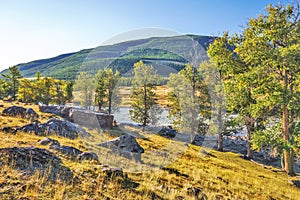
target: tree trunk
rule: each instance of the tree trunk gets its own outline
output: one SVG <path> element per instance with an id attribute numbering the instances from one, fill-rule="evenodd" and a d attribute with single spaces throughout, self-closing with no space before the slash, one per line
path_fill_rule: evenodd
<path id="1" fill-rule="evenodd" d="M 112 104 L 112 93 L 111 90 L 109 93 L 109 97 L 108 102 L 109 100 L 108 111 L 109 116 L 111 114 Z"/>
<path id="2" fill-rule="evenodd" d="M 284 168 L 287 173 L 292 176 L 296 174 L 294 173 L 293 158 L 293 153 L 292 149 L 284 148 L 283 154 L 284 164 Z M 283 127 L 283 138 L 284 142 L 285 142 L 289 141 L 289 137 L 288 122 L 288 114 L 287 105 L 283 105 L 282 119 Z"/>
<path id="3" fill-rule="evenodd" d="M 145 129 L 145 127 L 147 123 L 147 88 L 145 84 L 144 87 L 144 109 L 143 124 L 143 132 Z"/>
<path id="4" fill-rule="evenodd" d="M 283 70 L 284 91 L 283 97 L 284 101 L 284 105 L 282 107 L 282 116 L 283 134 L 283 138 L 284 142 L 290 142 L 289 127 L 289 115 L 287 106 L 287 102 L 288 86 L 289 82 L 288 77 L 287 70 Z M 283 152 L 284 164 L 285 170 L 288 174 L 292 176 L 296 174 L 294 173 L 293 158 L 293 150 L 287 147 L 285 147 Z"/>
<path id="5" fill-rule="evenodd" d="M 99 100 L 98 105 L 98 112 L 101 112 L 102 108 L 102 104 Z"/>
<path id="6" fill-rule="evenodd" d="M 217 116 L 218 120 L 218 151 L 223 151 L 223 141 L 222 126 L 222 112 L 221 108 L 218 108 L 218 118 Z M 220 104 L 219 105 L 220 107 Z"/>
<path id="7" fill-rule="evenodd" d="M 250 117 L 247 119 L 250 121 L 246 122 L 247 132 L 247 157 L 248 159 L 252 159 L 253 157 L 253 152 L 251 142 L 250 142 L 252 134 L 255 130 L 255 119 L 254 119 Z"/>
<path id="8" fill-rule="evenodd" d="M 248 144 L 247 149 L 247 158 L 249 159 L 253 159 L 253 151 L 252 146 L 250 141 L 251 139 L 251 133 L 252 135 L 251 131 L 249 134 L 248 132 L 248 137 L 247 146 Z"/>

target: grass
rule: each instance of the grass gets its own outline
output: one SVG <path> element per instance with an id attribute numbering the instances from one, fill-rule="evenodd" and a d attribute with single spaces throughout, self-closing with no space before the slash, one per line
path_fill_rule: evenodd
<path id="1" fill-rule="evenodd" d="M 60 144 L 76 147 L 83 151 L 95 151 L 99 157 L 100 162 L 79 162 L 60 155 L 64 166 L 70 168 L 74 176 L 70 183 L 59 181 L 49 181 L 37 171 L 32 175 L 27 175 L 22 171 L 15 169 L 9 164 L 0 164 L 0 199 L 99 199 L 195 199 L 188 188 L 198 188 L 202 190 L 200 196 L 205 194 L 210 199 L 291 199 L 299 200 L 300 190 L 288 183 L 291 178 L 279 169 L 264 167 L 243 159 L 237 154 L 226 152 L 220 152 L 180 142 L 170 140 L 151 133 L 145 133 L 131 127 L 128 131 L 140 136 L 137 140 L 145 150 L 140 163 L 113 154 L 107 149 L 97 146 L 100 142 L 108 140 L 122 134 L 122 130 L 99 131 L 93 130 L 87 130 L 93 135 L 91 137 L 72 140 L 56 136 L 49 137 L 59 140 Z M 36 146 L 42 148 L 49 148 L 37 145 L 37 141 L 44 138 L 36 135 L 19 132 L 16 135 L 0 132 L 0 147 L 29 146 Z M 30 120 L 20 118 L 0 116 L 0 128 L 7 126 L 20 126 L 30 122 Z M 103 165 L 122 167 L 125 173 L 125 177 L 108 178 L 102 171 Z M 45 123 L 52 115 L 39 113 L 41 117 L 40 121 Z M 5 108 L 14 104 L 0 101 L 0 113 Z M 19 104 L 20 106 L 31 107 L 38 112 L 38 106 Z"/>

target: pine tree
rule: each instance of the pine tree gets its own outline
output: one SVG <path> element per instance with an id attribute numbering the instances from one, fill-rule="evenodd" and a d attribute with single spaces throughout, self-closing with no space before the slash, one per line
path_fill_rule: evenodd
<path id="1" fill-rule="evenodd" d="M 75 82 L 74 89 L 75 89 L 81 93 L 79 94 L 83 97 L 82 98 L 80 98 L 81 107 L 82 106 L 87 109 L 90 109 L 93 104 L 94 94 L 95 89 L 95 85 L 93 76 L 84 72 L 80 72 L 80 73 L 76 81 Z"/>
<path id="2" fill-rule="evenodd" d="M 133 86 L 131 92 L 131 106 L 130 115 L 132 120 L 139 123 L 142 123 L 143 129 L 144 131 L 145 126 L 151 122 L 151 118 L 156 117 L 160 115 L 162 111 L 157 105 L 155 98 L 155 92 L 154 92 L 158 77 L 154 68 L 145 64 L 141 61 L 134 64 L 134 69 Z M 155 112 L 150 110 L 155 108 Z"/>
<path id="3" fill-rule="evenodd" d="M 237 47 L 236 51 L 246 63 L 251 63 L 251 65 L 262 66 L 261 71 L 265 72 L 263 80 L 268 78 L 272 80 L 271 84 L 265 84 L 265 88 L 268 92 L 270 97 L 270 102 L 272 102 L 274 107 L 280 107 L 282 132 L 283 141 L 285 145 L 283 150 L 284 164 L 284 168 L 287 173 L 294 176 L 294 151 L 292 147 L 293 145 L 293 134 L 297 120 L 299 117 L 299 104 L 297 99 L 299 99 L 300 95 L 296 88 L 300 87 L 299 83 L 300 69 L 299 67 L 300 63 L 299 56 L 300 58 L 300 30 L 299 21 L 300 17 L 299 2 L 294 6 L 289 5 L 285 7 L 283 5 L 273 6 L 269 5 L 266 10 L 266 14 L 261 15 L 258 17 L 250 20 L 241 37 L 242 43 Z"/>
<path id="4" fill-rule="evenodd" d="M 1 75 L 7 79 L 8 79 L 9 87 L 9 94 L 12 95 L 12 99 L 15 100 L 16 100 L 16 96 L 18 91 L 19 83 L 19 79 L 20 79 L 24 76 L 22 76 L 20 71 L 17 66 L 12 66 L 14 67 L 9 67 L 8 71 L 9 70 L 8 74 Z"/>

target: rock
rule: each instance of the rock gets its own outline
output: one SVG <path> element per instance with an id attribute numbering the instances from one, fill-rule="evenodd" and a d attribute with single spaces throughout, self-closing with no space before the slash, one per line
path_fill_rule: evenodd
<path id="1" fill-rule="evenodd" d="M 35 119 L 39 118 L 39 115 L 31 108 L 27 108 L 25 112 L 27 118 L 31 118 Z"/>
<path id="2" fill-rule="evenodd" d="M 84 160 L 94 160 L 98 161 L 99 158 L 98 157 L 96 153 L 92 152 L 84 152 L 77 156 L 77 159 L 81 161 Z"/>
<path id="3" fill-rule="evenodd" d="M 50 138 L 44 138 L 38 142 L 40 145 L 45 145 L 43 146 L 50 145 L 58 145 L 59 147 L 60 143 L 58 141 Z"/>
<path id="4" fill-rule="evenodd" d="M 118 177 L 123 177 L 123 172 L 122 168 L 105 167 L 104 167 L 102 170 L 102 172 L 106 174 L 106 176 L 110 178 L 120 176 Z"/>
<path id="5" fill-rule="evenodd" d="M 45 123 L 43 124 L 33 123 L 25 125 L 26 126 L 19 127 L 16 129 L 17 131 L 32 132 L 39 136 L 56 135 L 64 137 L 71 139 L 75 139 L 79 137 L 79 136 L 84 137 L 90 136 L 91 135 L 84 130 L 84 129 L 77 125 L 73 123 L 66 120 L 61 120 L 54 118 L 52 118 Z"/>
<path id="6" fill-rule="evenodd" d="M 117 153 L 124 157 L 129 159 L 133 159 L 139 162 L 141 161 L 141 153 L 144 153 L 144 149 L 141 147 L 133 136 L 128 134 L 125 134 L 115 139 L 105 142 L 99 144 L 99 146 L 105 147 L 110 149 L 115 153 Z"/>
<path id="7" fill-rule="evenodd" d="M 115 116 L 104 113 L 95 112 L 86 110 L 76 109 L 77 110 L 74 109 L 72 113 L 72 117 L 74 122 L 83 126 L 85 126 L 89 128 L 102 129 L 109 129 L 113 127 L 114 119 L 114 117 Z"/>
<path id="8" fill-rule="evenodd" d="M 298 188 L 300 188 L 300 180 L 289 180 L 288 182 L 293 185 L 297 187 Z"/>
<path id="9" fill-rule="evenodd" d="M 193 139 L 192 144 L 200 146 L 202 145 L 204 140 L 205 140 L 205 135 L 195 135 L 194 140 Z"/>
<path id="10" fill-rule="evenodd" d="M 58 115 L 66 119 L 71 122 L 75 122 L 77 124 L 88 127 L 89 128 L 96 128 L 103 129 L 112 128 L 114 121 L 114 116 L 109 114 L 96 112 L 87 110 L 70 107 L 58 106 L 39 106 L 39 110 L 42 112 Z"/>
<path id="11" fill-rule="evenodd" d="M 45 124 L 31 123 L 32 124 L 28 124 L 21 127 L 16 128 L 17 131 L 31 132 L 35 134 L 36 135 L 42 136 L 44 135 L 48 135 L 47 130 L 47 126 Z"/>
<path id="12" fill-rule="evenodd" d="M 52 133 L 56 134 L 55 133 L 60 136 L 72 139 L 74 139 L 78 138 L 78 130 L 76 125 L 75 124 L 65 120 L 61 120 L 54 118 L 51 119 L 47 121 L 49 122 L 46 123 L 48 127 L 48 131 L 50 134 Z"/>
<path id="13" fill-rule="evenodd" d="M 75 158 L 80 154 L 82 154 L 82 151 L 76 148 L 68 146 L 52 145 L 51 144 L 50 148 L 63 154 L 69 156 L 74 159 Z"/>
<path id="14" fill-rule="evenodd" d="M 170 138 L 174 138 L 176 136 L 177 132 L 176 130 L 169 127 L 167 127 L 163 126 L 162 128 L 158 133 L 159 135 L 165 137 Z"/>
<path id="15" fill-rule="evenodd" d="M 2 115 L 7 116 L 15 116 L 13 117 L 19 116 L 23 118 L 25 118 L 26 114 L 26 108 L 24 108 L 20 106 L 12 106 L 8 108 L 7 108 L 2 111 Z"/>
<path id="16" fill-rule="evenodd" d="M 10 127 L 4 127 L 0 130 L 2 130 L 2 132 L 6 133 L 10 133 L 15 134 L 16 132 L 16 128 Z"/>
<path id="17" fill-rule="evenodd" d="M 58 178 L 62 180 L 69 181 L 71 180 L 73 175 L 69 168 L 63 166 L 60 158 L 48 150 L 46 149 L 31 147 L 14 147 L 12 148 L 0 148 L 0 165 L 7 165 L 11 166 L 16 169 L 20 170 L 24 170 L 29 172 L 33 174 L 35 170 L 40 170 L 42 176 L 46 175 L 49 180 L 57 180 Z"/>
<path id="18" fill-rule="evenodd" d="M 116 148 L 125 151 L 135 153 L 144 153 L 144 149 L 141 147 L 133 136 L 128 134 L 125 134 L 115 139 L 105 142 L 99 144 L 99 146 L 100 146 L 108 148 Z"/>

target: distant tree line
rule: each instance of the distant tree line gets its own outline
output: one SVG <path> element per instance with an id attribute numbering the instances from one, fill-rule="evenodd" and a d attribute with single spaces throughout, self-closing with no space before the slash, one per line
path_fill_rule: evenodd
<path id="1" fill-rule="evenodd" d="M 59 80 L 48 77 L 42 77 L 41 73 L 39 72 L 36 73 L 36 79 L 29 79 L 23 78 L 17 66 L 12 66 L 14 67 L 9 67 L 8 73 L 3 75 L 4 79 L 0 79 L 0 98 L 3 99 L 5 98 L 15 100 L 26 103 L 42 103 L 47 105 L 50 104 L 62 105 L 66 103 L 71 101 L 73 97 L 72 95 L 73 89 L 73 82 L 69 81 Z"/>

